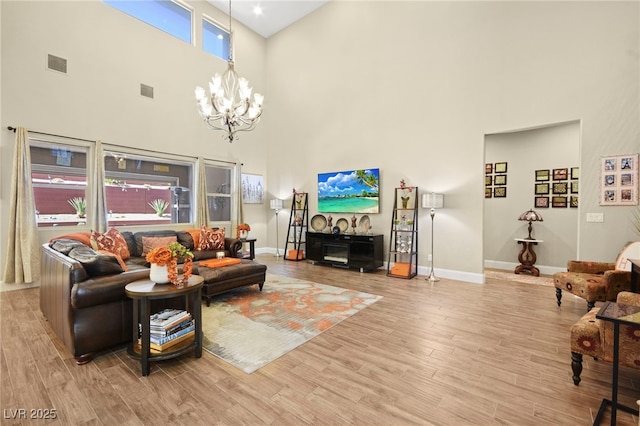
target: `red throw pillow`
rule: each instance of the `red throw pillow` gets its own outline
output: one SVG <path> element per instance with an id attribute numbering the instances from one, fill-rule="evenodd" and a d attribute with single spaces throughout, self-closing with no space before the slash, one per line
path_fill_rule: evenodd
<path id="1" fill-rule="evenodd" d="M 142 239 L 143 249 L 142 256 L 144 257 L 152 250 L 156 248 L 161 247 L 168 246 L 170 243 L 178 241 L 176 236 L 160 237 L 147 237 L 143 236 Z"/>
<path id="2" fill-rule="evenodd" d="M 199 241 L 198 250 L 215 250 L 224 249 L 225 245 L 225 228 L 219 228 L 215 230 L 206 226 L 202 226 L 200 232 L 200 236 Z"/>
<path id="3" fill-rule="evenodd" d="M 91 244 L 94 250 L 105 250 L 119 256 L 123 260 L 130 258 L 130 253 L 126 241 L 119 231 L 115 228 L 110 228 L 108 231 L 102 234 L 92 230 L 91 233 Z"/>

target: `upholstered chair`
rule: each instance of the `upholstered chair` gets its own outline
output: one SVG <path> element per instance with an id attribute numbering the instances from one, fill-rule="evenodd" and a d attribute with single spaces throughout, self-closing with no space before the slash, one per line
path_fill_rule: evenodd
<path id="1" fill-rule="evenodd" d="M 597 301 L 615 301 L 619 292 L 631 290 L 631 264 L 628 259 L 640 258 L 640 242 L 632 242 L 627 244 L 619 254 L 615 263 L 571 260 L 567 264 L 567 272 L 558 272 L 553 275 L 556 291 L 557 305 L 561 306 L 562 291 L 566 291 L 587 300 L 587 311 L 591 310 Z"/>
<path id="2" fill-rule="evenodd" d="M 597 360 L 612 362 L 613 358 L 613 322 L 596 319 L 596 315 L 601 307 L 594 307 L 571 327 L 571 362 L 574 384 L 579 385 L 581 378 L 583 355 L 590 356 Z M 630 367 L 640 369 L 640 329 L 620 324 L 619 337 L 619 364 Z M 640 294 L 622 291 L 617 296 L 617 303 L 640 306 Z"/>

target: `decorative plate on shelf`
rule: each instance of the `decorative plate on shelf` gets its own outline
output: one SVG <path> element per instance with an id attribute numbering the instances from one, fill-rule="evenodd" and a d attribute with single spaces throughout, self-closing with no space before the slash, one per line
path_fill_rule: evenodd
<path id="1" fill-rule="evenodd" d="M 363 215 L 360 219 L 358 225 L 359 228 L 362 233 L 367 233 L 370 227 L 370 220 L 368 216 L 369 215 Z"/>
<path id="2" fill-rule="evenodd" d="M 321 232 L 327 225 L 327 220 L 325 216 L 320 214 L 316 214 L 318 215 L 313 216 L 311 220 L 311 226 L 313 230 L 317 232 Z"/>
<path id="3" fill-rule="evenodd" d="M 337 220 L 336 224 L 339 228 L 341 233 L 344 233 L 348 228 L 348 223 L 347 219 L 343 218 L 341 218 Z"/>

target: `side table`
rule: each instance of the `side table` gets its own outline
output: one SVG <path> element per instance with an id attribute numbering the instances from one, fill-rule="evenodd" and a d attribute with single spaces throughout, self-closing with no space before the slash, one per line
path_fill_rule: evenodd
<path id="1" fill-rule="evenodd" d="M 619 342 L 620 324 L 640 328 L 640 307 L 609 302 L 605 302 L 596 315 L 596 318 L 605 321 L 609 321 L 613 323 L 614 329 L 612 381 L 612 395 L 611 400 L 603 399 L 597 415 L 594 420 L 594 426 L 599 425 L 601 419 L 607 406 L 611 406 L 611 425 L 616 425 L 617 410 L 619 409 L 637 416 L 639 413 L 637 409 L 625 406 L 617 403 L 619 358 Z"/>
<path id="2" fill-rule="evenodd" d="M 202 334 L 200 293 L 205 279 L 195 274 L 189 278 L 187 283 L 181 286 L 170 284 L 157 284 L 149 280 L 136 281 L 126 285 L 125 290 L 127 296 L 133 299 L 133 317 L 132 342 L 128 348 L 128 355 L 141 360 L 142 376 L 149 376 L 149 362 L 174 358 L 195 349 L 195 357 L 200 358 L 202 354 Z M 195 335 L 194 339 L 178 343 L 173 347 L 165 352 L 152 354 L 150 348 L 150 301 L 154 300 L 178 297 L 185 296 L 185 306 L 189 309 L 195 323 Z M 137 343 L 140 332 L 138 324 L 141 324 L 141 344 Z"/>
<path id="3" fill-rule="evenodd" d="M 540 273 L 538 268 L 534 266 L 537 258 L 533 248 L 536 245 L 543 242 L 543 240 L 530 239 L 524 238 L 516 238 L 515 240 L 518 244 L 522 244 L 522 249 L 518 255 L 518 259 L 520 263 L 515 269 L 514 273 L 519 274 L 523 271 L 528 271 L 534 276 L 538 277 Z"/>
<path id="4" fill-rule="evenodd" d="M 251 260 L 255 260 L 255 242 L 258 241 L 254 238 L 248 238 L 246 239 L 241 239 L 239 240 L 243 243 L 248 243 L 249 245 L 249 257 L 243 257 Z"/>

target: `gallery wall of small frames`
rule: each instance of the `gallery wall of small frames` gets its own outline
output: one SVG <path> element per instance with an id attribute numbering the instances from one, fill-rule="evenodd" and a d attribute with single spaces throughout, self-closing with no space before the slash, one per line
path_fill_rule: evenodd
<path id="1" fill-rule="evenodd" d="M 508 165 L 507 162 L 498 162 L 494 163 L 485 163 L 485 198 L 506 198 L 507 194 L 507 169 Z"/>
<path id="2" fill-rule="evenodd" d="M 579 167 L 572 167 L 570 168 L 545 169 L 535 170 L 534 204 L 535 208 L 568 208 L 577 208 L 579 201 Z"/>

